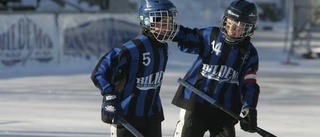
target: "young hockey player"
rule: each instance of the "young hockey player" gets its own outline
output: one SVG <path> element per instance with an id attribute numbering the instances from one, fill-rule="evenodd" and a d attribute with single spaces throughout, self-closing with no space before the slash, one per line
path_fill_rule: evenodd
<path id="1" fill-rule="evenodd" d="M 96 87 L 100 89 L 103 99 L 101 112 L 102 120 L 103 122 L 111 124 L 111 136 L 124 137 L 132 137 L 133 135 L 125 128 L 121 124 L 117 123 L 117 117 L 121 116 L 126 120 L 145 137 L 162 137 L 162 132 L 161 123 L 164 119 L 163 109 L 159 95 L 160 89 L 168 58 L 168 46 L 167 42 L 172 40 L 178 31 L 179 27 L 177 23 L 177 11 L 173 3 L 168 0 L 142 0 L 138 10 L 138 14 L 142 31 L 141 35 L 125 43 L 120 47 L 114 48 L 102 57 L 92 73 L 91 79 Z"/>
<path id="2" fill-rule="evenodd" d="M 198 55 L 197 59 L 185 76 L 184 80 L 193 85 L 215 100 L 229 110 L 237 114 L 243 113 L 246 120 L 249 121 L 249 124 L 240 122 L 241 128 L 246 131 L 250 132 L 254 132 L 257 125 L 257 112 L 256 108 L 260 91 L 256 78 L 256 74 L 258 70 L 259 60 L 257 51 L 251 42 L 250 39 L 254 32 L 258 18 L 258 13 L 255 4 L 244 0 L 235 0 L 226 8 L 219 27 L 211 27 L 190 29 L 180 25 L 180 30 L 173 41 L 177 42 L 181 51 Z M 181 108 L 180 120 L 178 121 L 174 136 L 179 137 L 202 137 L 208 130 L 210 133 L 210 137 L 235 137 L 235 125 L 238 121 L 230 116 L 191 91 L 180 85 L 172 102 L 172 103 Z"/>

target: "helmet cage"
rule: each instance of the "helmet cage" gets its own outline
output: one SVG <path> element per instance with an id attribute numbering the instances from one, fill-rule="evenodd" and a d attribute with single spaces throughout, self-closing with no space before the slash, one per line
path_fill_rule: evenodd
<path id="1" fill-rule="evenodd" d="M 161 11 L 153 11 L 149 12 L 149 18 L 146 18 L 144 23 L 156 40 L 157 39 L 159 42 L 164 43 L 170 41 L 173 39 L 179 30 L 179 27 L 177 19 L 178 14 L 177 11 L 173 10 L 174 11 L 163 10 L 159 10 Z"/>
<path id="2" fill-rule="evenodd" d="M 223 18 L 222 18 L 220 26 L 220 29 L 226 42 L 228 43 L 235 44 L 240 42 L 247 37 L 253 35 L 256 25 L 258 18 L 258 13 L 257 8 L 255 4 L 247 1 L 245 0 L 235 0 L 228 6 L 224 12 Z M 240 34 L 240 30 L 242 31 Z M 237 33 L 236 35 L 234 34 Z"/>
<path id="3" fill-rule="evenodd" d="M 256 25 L 256 24 L 249 23 L 243 22 L 231 17 L 232 16 L 223 16 L 222 23 L 221 21 L 220 27 L 221 31 L 226 42 L 230 44 L 235 44 L 252 35 L 253 35 L 254 29 Z M 228 34 L 228 29 L 233 29 L 230 31 L 237 31 L 237 29 L 241 29 L 241 32 L 239 32 L 235 35 L 231 36 Z M 236 23 L 229 25 L 227 25 L 227 20 L 231 20 Z"/>

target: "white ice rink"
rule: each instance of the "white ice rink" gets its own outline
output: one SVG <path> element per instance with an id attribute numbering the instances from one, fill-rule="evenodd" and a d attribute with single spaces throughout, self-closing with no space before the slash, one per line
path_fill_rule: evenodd
<path id="1" fill-rule="evenodd" d="M 105 137 L 109 136 L 109 132 L 108 125 L 103 124 L 100 120 L 100 109 L 101 97 L 99 91 L 95 88 L 90 80 L 90 74 L 96 62 L 89 63 L 80 61 L 63 66 L 57 66 L 53 68 L 42 67 L 38 68 L 34 67 L 20 68 L 14 67 L 10 69 L 1 70 L 0 75 L 0 137 Z M 282 63 L 286 61 L 286 55 L 283 51 L 283 42 L 276 39 L 274 35 L 280 35 L 279 33 L 263 32 L 257 32 L 254 38 L 260 57 L 261 62 L 258 77 L 258 81 L 261 87 L 261 93 L 258 108 L 258 126 L 280 137 L 316 137 L 320 136 L 319 130 L 320 98 L 320 84 L 319 80 L 320 76 L 320 64 L 319 60 L 308 60 L 295 58 L 290 61 L 299 65 L 285 65 Z M 168 63 L 168 68 L 163 83 L 161 94 L 166 119 L 163 123 L 163 136 L 167 137 L 172 136 L 179 113 L 179 109 L 171 104 L 171 100 L 178 85 L 176 81 L 178 77 L 182 77 L 191 64 L 195 57 L 179 52 L 173 44 L 170 48 L 170 59 Z M 247 133 L 239 129 L 239 125 L 237 125 L 237 136 L 242 137 L 257 137 L 260 135 Z"/>

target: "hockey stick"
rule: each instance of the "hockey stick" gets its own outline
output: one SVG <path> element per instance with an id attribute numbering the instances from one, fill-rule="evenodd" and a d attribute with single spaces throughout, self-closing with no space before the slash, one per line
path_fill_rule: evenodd
<path id="1" fill-rule="evenodd" d="M 226 113 L 236 119 L 241 122 L 248 123 L 250 123 L 249 122 L 238 115 L 234 113 L 233 112 L 228 110 L 223 106 L 219 104 L 213 99 L 203 92 L 196 88 L 192 85 L 180 78 L 178 79 L 178 83 L 179 83 L 190 90 L 194 93 L 201 97 L 210 103 Z M 265 130 L 258 127 L 256 127 L 256 132 L 263 137 L 276 137 L 276 136 L 269 132 Z"/>
<path id="2" fill-rule="evenodd" d="M 121 124 L 128 130 L 136 137 L 143 137 L 143 135 L 138 131 L 130 124 L 121 116 L 118 116 L 117 121 Z"/>

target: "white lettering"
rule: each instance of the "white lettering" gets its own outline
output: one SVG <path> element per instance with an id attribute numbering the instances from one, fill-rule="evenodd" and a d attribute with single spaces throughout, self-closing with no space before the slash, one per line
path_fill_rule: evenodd
<path id="1" fill-rule="evenodd" d="M 211 79 L 222 82 L 233 83 L 239 84 L 238 79 L 238 72 L 234 70 L 234 69 L 227 66 L 221 65 L 215 65 L 203 64 L 201 75 L 209 79 Z"/>
<path id="2" fill-rule="evenodd" d="M 230 10 L 228 10 L 228 14 L 233 15 L 231 16 L 239 17 L 239 15 L 235 13 Z"/>
<path id="3" fill-rule="evenodd" d="M 162 80 L 164 72 L 162 71 L 155 73 L 145 77 L 137 78 L 136 79 L 137 83 L 136 84 L 137 86 L 136 87 L 141 90 L 145 90 L 154 89 L 158 88 L 162 83 Z"/>

